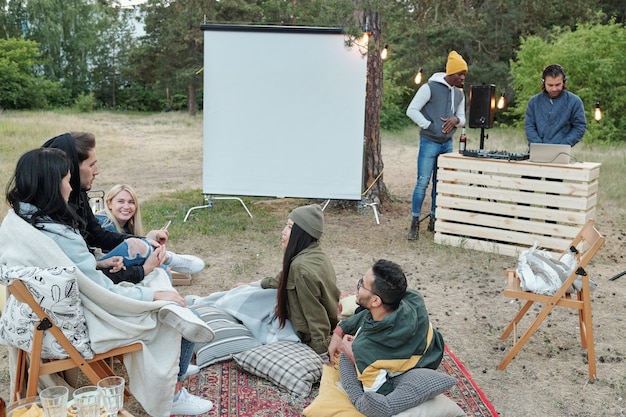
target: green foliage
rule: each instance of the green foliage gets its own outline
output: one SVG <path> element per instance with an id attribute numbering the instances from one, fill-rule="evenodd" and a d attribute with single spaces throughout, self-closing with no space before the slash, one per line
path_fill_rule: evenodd
<path id="1" fill-rule="evenodd" d="M 50 105 L 57 105 L 63 100 L 59 100 L 60 94 L 60 85 L 44 79 L 35 73 L 34 69 L 40 57 L 37 42 L 14 38 L 12 39 L 0 39 L 0 107 L 7 109 L 45 108 Z"/>
<path id="2" fill-rule="evenodd" d="M 626 86 L 623 81 L 626 77 L 626 57 L 623 53 L 623 48 L 626 43 L 626 30 L 622 25 L 612 22 L 606 25 L 594 24 L 582 24 L 575 31 L 559 30 L 548 41 L 533 35 L 523 39 L 515 61 L 511 63 L 511 73 L 518 103 L 510 110 L 522 121 L 528 99 L 533 95 L 541 91 L 541 73 L 544 67 L 553 63 L 559 63 L 565 68 L 568 78 L 567 83 L 568 89 L 579 96 L 583 101 L 588 123 L 588 129 L 583 140 L 587 142 L 625 140 L 623 133 L 626 127 L 626 123 L 621 116 L 626 113 Z M 594 120 L 595 102 L 600 102 L 604 117 L 599 123 Z"/>
<path id="3" fill-rule="evenodd" d="M 388 75 L 389 71 L 385 71 L 383 82 L 383 98 L 380 119 L 381 129 L 392 131 L 396 131 L 404 128 L 408 126 L 412 123 L 406 115 L 406 108 L 405 97 L 412 92 L 406 87 L 397 82 L 398 73 Z"/>
<path id="4" fill-rule="evenodd" d="M 74 104 L 74 108 L 80 112 L 84 113 L 93 112 L 96 108 L 97 102 L 95 98 L 93 93 L 86 94 L 81 94 L 75 99 Z"/>

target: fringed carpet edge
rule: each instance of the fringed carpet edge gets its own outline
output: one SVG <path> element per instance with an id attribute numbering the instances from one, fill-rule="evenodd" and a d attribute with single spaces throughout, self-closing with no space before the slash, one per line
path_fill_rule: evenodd
<path id="1" fill-rule="evenodd" d="M 446 344 L 444 358 L 440 366 L 439 370 L 457 378 L 459 382 L 446 393 L 454 401 L 469 415 L 474 416 L 478 416 L 499 417 L 497 411 L 484 392 L 476 383 L 461 361 L 450 351 Z M 455 371 L 451 364 L 457 367 L 457 371 Z"/>

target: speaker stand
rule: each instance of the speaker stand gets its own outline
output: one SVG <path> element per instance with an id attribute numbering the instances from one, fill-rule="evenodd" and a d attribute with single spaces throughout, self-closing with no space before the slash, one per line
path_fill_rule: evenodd
<path id="1" fill-rule="evenodd" d="M 488 139 L 488 135 L 485 134 L 485 128 L 483 127 L 481 127 L 480 141 L 480 145 L 479 149 L 482 150 L 484 149 L 484 143 L 485 139 Z"/>

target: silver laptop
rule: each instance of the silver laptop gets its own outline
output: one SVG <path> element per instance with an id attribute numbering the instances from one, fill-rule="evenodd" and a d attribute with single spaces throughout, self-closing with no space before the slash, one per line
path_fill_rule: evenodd
<path id="1" fill-rule="evenodd" d="M 571 147 L 570 145 L 560 144 L 534 143 L 530 143 L 530 153 L 529 158 L 530 162 L 541 163 L 568 164 L 570 163 L 570 157 Z"/>

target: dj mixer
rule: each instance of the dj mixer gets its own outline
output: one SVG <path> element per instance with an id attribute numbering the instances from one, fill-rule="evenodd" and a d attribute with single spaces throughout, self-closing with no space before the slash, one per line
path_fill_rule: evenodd
<path id="1" fill-rule="evenodd" d="M 496 150 L 469 150 L 465 149 L 462 154 L 465 156 L 478 158 L 493 159 L 516 161 L 529 160 L 529 153 L 521 153 L 504 151 Z"/>

